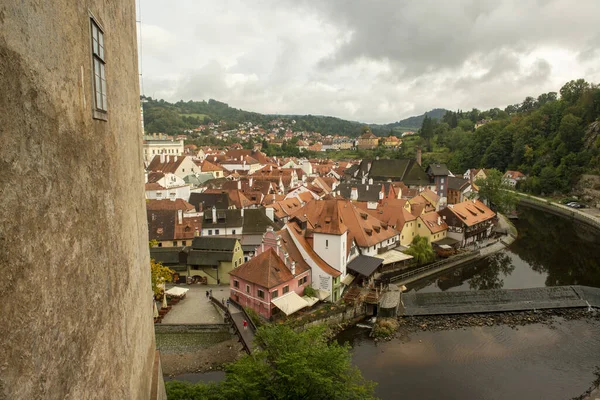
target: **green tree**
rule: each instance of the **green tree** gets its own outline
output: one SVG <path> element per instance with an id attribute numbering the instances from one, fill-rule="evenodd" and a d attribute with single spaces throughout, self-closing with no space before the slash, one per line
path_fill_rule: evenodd
<path id="1" fill-rule="evenodd" d="M 173 278 L 174 271 L 169 268 L 164 266 L 159 262 L 155 262 L 155 260 L 151 258 L 150 263 L 151 275 L 151 279 L 152 289 L 155 296 L 161 294 L 163 290 L 163 284 L 167 282 L 172 282 Z M 152 239 L 149 243 L 149 248 L 152 248 L 158 245 L 158 241 Z"/>
<path id="2" fill-rule="evenodd" d="M 433 261 L 435 258 L 435 254 L 432 247 L 427 238 L 418 235 L 413 238 L 411 245 L 405 252 L 407 254 L 413 256 L 415 261 L 420 265 Z"/>
<path id="3" fill-rule="evenodd" d="M 351 357 L 348 347 L 329 341 L 322 326 L 312 327 L 297 333 L 285 325 L 267 325 L 258 329 L 255 340 L 261 349 L 227 366 L 225 380 L 217 385 L 184 385 L 166 382 L 168 400 L 223 399 L 340 399 L 373 399 L 374 383 L 364 379 L 358 369 L 351 364 Z"/>
<path id="4" fill-rule="evenodd" d="M 560 90 L 561 99 L 565 100 L 568 104 L 575 104 L 581 97 L 586 90 L 590 88 L 590 85 L 583 79 L 579 79 L 577 80 L 573 80 L 565 84 Z"/>
<path id="5" fill-rule="evenodd" d="M 501 213 L 505 213 L 513 210 L 516 204 L 517 200 L 516 194 L 511 191 L 511 187 L 504 181 L 502 173 L 495 169 L 493 169 L 486 172 L 486 178 L 476 180 L 475 185 L 479 188 L 478 192 L 479 198 L 486 201 L 491 208 Z"/>

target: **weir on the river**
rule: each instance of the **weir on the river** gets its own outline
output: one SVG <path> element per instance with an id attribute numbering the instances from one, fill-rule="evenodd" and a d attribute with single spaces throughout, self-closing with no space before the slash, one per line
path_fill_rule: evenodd
<path id="1" fill-rule="evenodd" d="M 550 287 L 519 289 L 502 289 L 479 291 L 447 292 L 427 293 L 410 292 L 402 295 L 402 302 L 400 314 L 406 316 L 429 315 L 461 314 L 536 310 L 547 309 L 572 308 L 589 308 L 593 307 L 600 308 L 600 288 L 581 286 L 555 286 Z"/>

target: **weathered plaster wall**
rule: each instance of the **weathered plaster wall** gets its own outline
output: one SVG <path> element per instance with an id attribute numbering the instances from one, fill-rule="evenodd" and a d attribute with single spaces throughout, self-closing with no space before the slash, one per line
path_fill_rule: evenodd
<path id="1" fill-rule="evenodd" d="M 0 399 L 148 399 L 150 395 L 155 355 L 143 180 L 136 39 L 135 4 L 133 0 L 2 0 L 0 7 L 0 197 Z M 92 120 L 92 86 L 89 11 L 93 12 L 105 29 L 108 95 L 108 121 Z"/>

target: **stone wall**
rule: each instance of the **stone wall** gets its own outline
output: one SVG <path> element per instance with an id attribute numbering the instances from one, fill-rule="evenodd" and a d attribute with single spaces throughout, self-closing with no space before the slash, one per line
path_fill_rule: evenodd
<path id="1" fill-rule="evenodd" d="M 585 224 L 598 230 L 600 230 L 600 219 L 571 208 L 554 203 L 531 197 L 524 195 L 520 195 L 519 202 L 527 206 L 558 215 L 570 218 L 574 220 Z"/>
<path id="2" fill-rule="evenodd" d="M 150 398 L 155 352 L 143 180 L 136 37 L 135 4 L 133 0 L 3 0 L 0 4 L 0 165 L 0 314 L 0 399 L 146 399 Z M 95 16 L 104 29 L 105 36 L 108 112 L 106 121 L 92 118 L 93 100 L 90 13 Z"/>

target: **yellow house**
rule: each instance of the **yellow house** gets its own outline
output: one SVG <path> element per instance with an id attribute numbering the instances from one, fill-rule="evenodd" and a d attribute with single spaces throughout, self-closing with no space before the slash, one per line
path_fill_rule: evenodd
<path id="1" fill-rule="evenodd" d="M 368 130 L 360 136 L 357 141 L 357 145 L 358 149 L 364 150 L 367 149 L 375 149 L 378 145 L 379 141 L 378 137 L 373 134 L 370 130 Z"/>
<path id="2" fill-rule="evenodd" d="M 427 237 L 430 244 L 438 241 L 446 237 L 448 229 L 448 226 L 442 217 L 436 212 L 429 212 L 420 215 L 416 221 L 417 226 L 416 229 L 417 234 L 423 237 Z"/>
<path id="3" fill-rule="evenodd" d="M 238 239 L 234 238 L 220 237 L 203 237 L 194 238 L 191 246 L 183 250 L 188 268 L 188 276 L 198 276 L 206 278 L 207 284 L 229 284 L 229 272 L 241 265 L 244 261 L 243 252 L 241 245 Z"/>

